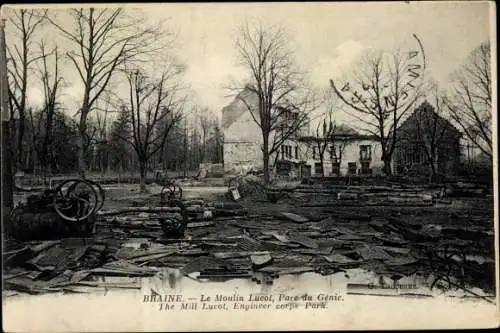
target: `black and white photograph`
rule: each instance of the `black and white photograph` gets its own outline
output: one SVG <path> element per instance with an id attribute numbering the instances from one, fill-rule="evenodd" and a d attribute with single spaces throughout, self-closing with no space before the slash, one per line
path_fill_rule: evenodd
<path id="1" fill-rule="evenodd" d="M 215 2 L 72 4 L 12 4 L 2 6 L 0 24 L 2 220 L 2 323 L 5 332 L 78 332 L 437 329 L 491 328 L 500 326 L 498 295 L 498 252 L 496 3 L 488 1 L 455 1 L 333 2 Z"/>

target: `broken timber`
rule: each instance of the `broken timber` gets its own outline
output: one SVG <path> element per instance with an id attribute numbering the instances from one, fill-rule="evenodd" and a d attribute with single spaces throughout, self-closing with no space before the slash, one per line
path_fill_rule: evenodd
<path id="1" fill-rule="evenodd" d="M 180 213 L 182 208 L 176 207 L 129 207 L 115 210 L 101 211 L 97 212 L 97 216 L 109 216 L 125 214 L 132 213 L 160 213 L 164 212 L 171 213 Z"/>

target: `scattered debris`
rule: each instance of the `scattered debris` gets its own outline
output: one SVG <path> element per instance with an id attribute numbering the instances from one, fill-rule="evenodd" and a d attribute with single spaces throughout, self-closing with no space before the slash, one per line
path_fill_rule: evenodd
<path id="1" fill-rule="evenodd" d="M 264 254 L 258 254 L 252 255 L 250 256 L 252 263 L 253 266 L 258 269 L 259 268 L 261 268 L 271 263 L 273 259 L 268 253 Z"/>
<path id="2" fill-rule="evenodd" d="M 485 217 L 481 207 L 456 208 L 457 198 L 453 198 L 452 212 L 444 211 L 437 203 L 446 199 L 441 189 L 411 186 L 338 184 L 328 187 L 321 185 L 302 185 L 293 189 L 267 188 L 249 174 L 231 186 L 224 201 L 184 200 L 180 191 L 163 190 L 165 194 L 157 205 L 139 202 L 133 207 L 128 202 L 113 209 L 95 211 L 90 233 L 55 234 L 48 240 L 8 239 L 2 255 L 6 269 L 5 284 L 12 292 L 44 293 L 61 291 L 88 292 L 116 288 L 135 289 L 141 287 L 138 278 L 157 275 L 160 267 L 179 268 L 184 275 L 201 280 L 251 279 L 257 283 L 269 284 L 280 275 L 310 272 L 329 274 L 358 267 L 397 278 L 406 277 L 421 269 L 436 275 L 436 285 L 446 284 L 448 280 L 462 285 L 475 283 L 487 288 L 492 283 L 487 277 L 494 266 L 493 253 L 494 235 L 491 231 L 492 214 Z M 19 212 L 23 222 L 46 219 L 44 226 L 57 227 L 49 220 L 58 217 L 57 212 Z M 43 202 L 39 196 L 34 202 Z"/>
<path id="3" fill-rule="evenodd" d="M 241 197 L 237 188 L 233 187 L 228 190 L 230 191 L 232 198 L 232 200 L 237 201 L 241 198 Z"/>

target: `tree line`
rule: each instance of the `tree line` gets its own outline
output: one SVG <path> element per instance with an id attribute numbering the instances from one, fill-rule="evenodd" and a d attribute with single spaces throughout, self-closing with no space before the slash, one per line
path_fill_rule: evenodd
<path id="1" fill-rule="evenodd" d="M 222 135 L 217 117 L 208 110 L 189 102 L 189 90 L 183 80 L 184 66 L 171 55 L 175 37 L 159 23 L 153 25 L 138 13 L 124 9 L 75 8 L 63 11 L 44 9 L 9 10 L 7 25 L 11 33 L 7 43 L 9 101 L 12 123 L 10 143 L 15 170 L 35 171 L 42 174 L 77 172 L 84 177 L 88 172 L 127 171 L 140 171 L 142 184 L 147 170 L 162 168 L 177 170 L 194 170 L 201 162 L 222 163 Z M 78 107 L 73 111 L 61 102 L 64 91 L 69 85 L 78 87 Z M 43 93 L 41 105 L 30 104 L 29 91 L 40 86 Z M 44 28 L 50 28 L 59 38 L 43 37 Z"/>

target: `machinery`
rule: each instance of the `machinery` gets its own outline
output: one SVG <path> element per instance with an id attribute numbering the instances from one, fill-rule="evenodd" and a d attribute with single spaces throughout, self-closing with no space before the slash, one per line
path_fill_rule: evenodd
<path id="1" fill-rule="evenodd" d="M 171 200 L 182 200 L 182 189 L 179 185 L 174 182 L 169 180 L 165 184 L 162 188 L 162 189 L 160 193 L 160 204 L 164 204 Z"/>
<path id="2" fill-rule="evenodd" d="M 41 193 L 29 196 L 25 202 L 21 203 L 12 210 L 10 216 L 10 223 L 6 231 L 11 236 L 19 240 L 48 239 L 83 236 L 91 234 L 94 228 L 97 212 L 102 208 L 105 198 L 105 193 L 101 186 L 93 181 L 85 179 L 67 179 L 56 187 L 47 189 Z"/>
<path id="3" fill-rule="evenodd" d="M 85 179 L 67 179 L 55 188 L 52 186 L 41 193 L 29 196 L 26 200 L 15 207 L 10 214 L 10 222 L 5 231 L 10 236 L 18 240 L 26 241 L 30 240 L 57 239 L 68 237 L 85 237 L 91 235 L 94 231 L 97 212 L 104 206 L 105 194 L 101 186 L 93 181 Z M 160 196 L 160 206 L 165 207 L 173 207 L 172 211 L 159 214 L 158 218 L 166 238 L 182 238 L 184 234 L 190 213 L 182 200 L 182 188 L 178 185 L 171 181 L 167 181 L 162 189 Z"/>
<path id="4" fill-rule="evenodd" d="M 180 208 L 180 212 L 168 216 L 166 215 L 158 218 L 165 236 L 168 238 L 182 238 L 187 225 L 187 219 L 186 208 L 182 200 L 182 188 L 174 182 L 168 179 L 165 183 L 160 193 L 160 206 L 176 207 Z"/>

